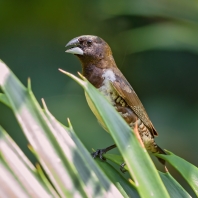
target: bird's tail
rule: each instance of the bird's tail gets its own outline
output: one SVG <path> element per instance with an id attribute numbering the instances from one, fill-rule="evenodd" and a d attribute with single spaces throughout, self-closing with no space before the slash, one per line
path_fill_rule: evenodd
<path id="1" fill-rule="evenodd" d="M 156 144 L 157 148 L 157 153 L 167 155 L 164 150 L 157 145 Z M 166 161 L 160 158 L 158 158 L 159 162 L 163 164 L 161 165 L 164 165 L 165 167 Z"/>

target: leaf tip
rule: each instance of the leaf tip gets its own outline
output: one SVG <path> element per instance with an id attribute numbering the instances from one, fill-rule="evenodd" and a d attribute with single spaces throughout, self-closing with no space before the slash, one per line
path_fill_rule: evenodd
<path id="1" fill-rule="evenodd" d="M 44 98 L 41 98 L 42 104 L 44 108 L 44 110 L 47 110 L 48 109 L 46 104 Z"/>
<path id="2" fill-rule="evenodd" d="M 69 126 L 70 129 L 73 129 L 71 122 L 69 118 L 67 118 L 67 119 Z"/>
<path id="3" fill-rule="evenodd" d="M 28 77 L 27 84 L 28 91 L 31 91 L 31 81 L 30 77 Z"/>
<path id="4" fill-rule="evenodd" d="M 58 70 L 63 73 L 67 72 L 65 71 L 60 68 Z"/>
<path id="5" fill-rule="evenodd" d="M 67 75 L 68 76 L 70 76 L 73 75 L 68 72 L 64 70 L 59 68 L 58 70 L 63 73 Z"/>
<path id="6" fill-rule="evenodd" d="M 80 76 L 81 79 L 86 80 L 88 80 L 79 72 L 76 73 Z"/>

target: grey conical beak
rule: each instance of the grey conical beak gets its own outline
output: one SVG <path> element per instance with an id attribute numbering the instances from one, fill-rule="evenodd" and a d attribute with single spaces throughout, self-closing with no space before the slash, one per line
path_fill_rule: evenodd
<path id="1" fill-rule="evenodd" d="M 74 54 L 79 55 L 83 55 L 83 51 L 79 46 L 79 42 L 78 38 L 79 37 L 75 38 L 70 41 L 66 44 L 67 45 L 65 46 L 70 48 L 65 51 L 65 52 Z"/>

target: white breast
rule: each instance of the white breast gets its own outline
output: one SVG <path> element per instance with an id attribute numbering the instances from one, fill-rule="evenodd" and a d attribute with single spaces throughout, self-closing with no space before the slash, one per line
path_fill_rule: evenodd
<path id="1" fill-rule="evenodd" d="M 114 88 L 112 86 L 111 82 L 114 82 L 116 79 L 114 72 L 110 69 L 109 69 L 105 70 L 105 71 L 102 76 L 104 79 L 102 86 L 98 89 L 109 101 L 113 106 L 115 103 L 115 97 L 116 99 L 118 95 Z"/>

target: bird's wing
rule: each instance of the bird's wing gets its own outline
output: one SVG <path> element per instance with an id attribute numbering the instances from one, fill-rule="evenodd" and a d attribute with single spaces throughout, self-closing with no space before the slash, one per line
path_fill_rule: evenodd
<path id="1" fill-rule="evenodd" d="M 122 97 L 135 113 L 150 130 L 153 134 L 155 136 L 159 135 L 158 134 L 148 116 L 140 100 L 135 92 L 131 86 L 128 82 L 123 75 L 121 76 L 116 75 L 116 80 L 112 82 L 112 85 L 113 87 L 117 92 L 120 97 Z"/>

